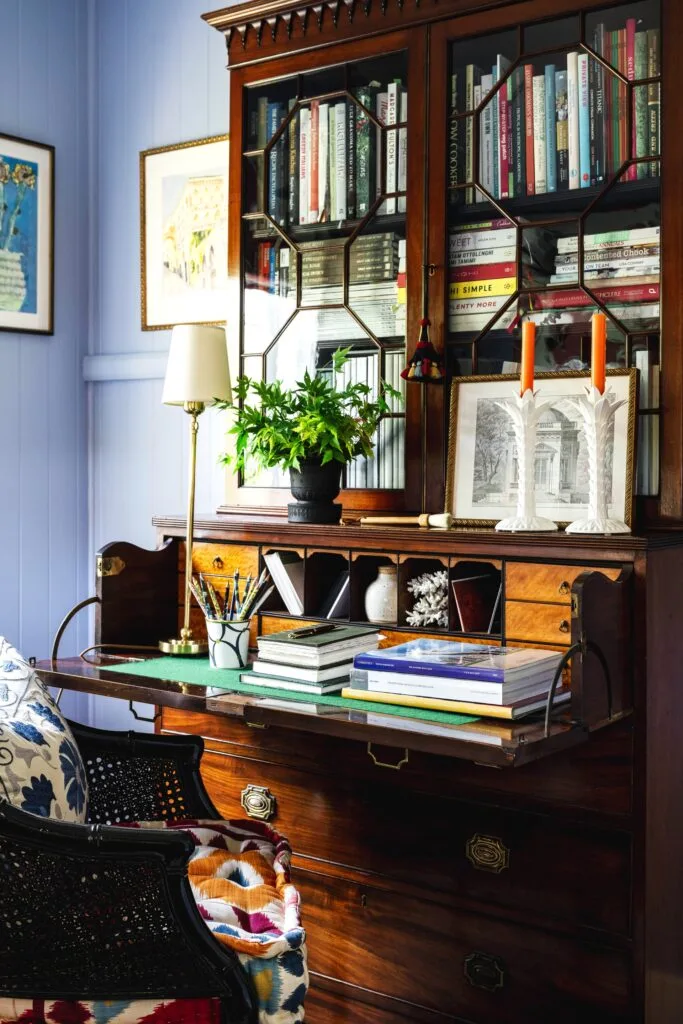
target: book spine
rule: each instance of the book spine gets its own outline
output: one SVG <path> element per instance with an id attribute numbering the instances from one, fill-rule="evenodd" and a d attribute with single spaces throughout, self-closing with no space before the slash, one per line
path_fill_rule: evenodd
<path id="1" fill-rule="evenodd" d="M 307 224 L 309 220 L 310 182 L 309 183 L 310 169 L 310 108 L 302 107 L 299 113 L 299 224 Z"/>
<path id="2" fill-rule="evenodd" d="M 525 89 L 524 70 L 521 66 L 515 69 L 515 95 L 513 119 L 514 157 L 514 196 L 518 198 L 526 195 L 526 145 L 524 120 L 525 104 Z"/>
<path id="3" fill-rule="evenodd" d="M 279 159 L 280 155 L 278 146 L 276 143 L 271 149 L 268 164 L 268 212 L 276 223 L 280 223 L 279 208 L 280 193 L 279 186 Z M 268 111 L 267 134 L 269 140 L 274 136 L 279 126 L 280 116 L 280 103 L 268 103 Z"/>
<path id="4" fill-rule="evenodd" d="M 449 298 L 454 299 L 473 297 L 488 296 L 494 297 L 504 295 L 511 295 L 516 289 L 516 281 L 514 277 L 502 277 L 504 278 L 470 281 L 461 281 L 450 283 L 449 288 Z"/>
<path id="5" fill-rule="evenodd" d="M 370 693 L 379 692 L 432 699 L 470 701 L 503 705 L 503 684 L 471 680 L 460 680 L 442 676 L 436 677 L 421 677 L 417 681 L 411 675 L 403 676 L 401 671 L 367 670 L 367 686 Z"/>
<path id="6" fill-rule="evenodd" d="M 546 170 L 547 192 L 557 192 L 556 125 L 556 99 L 555 80 L 556 68 L 554 64 L 545 65 L 544 74 L 544 101 L 546 148 Z"/>
<path id="7" fill-rule="evenodd" d="M 578 52 L 567 53 L 567 90 L 568 112 L 568 154 L 569 176 L 569 189 L 575 189 L 580 187 L 580 180 L 579 123 L 579 90 L 578 67 Z"/>
<path id="8" fill-rule="evenodd" d="M 606 289 L 594 287 L 592 290 L 602 303 L 618 302 L 623 304 L 641 302 L 651 303 L 659 300 L 660 294 L 660 287 L 657 282 L 650 285 L 621 285 L 617 287 Z M 594 305 L 592 298 L 578 288 L 577 290 L 552 291 L 548 290 L 534 294 L 533 299 L 534 308 L 543 309 L 566 308 L 572 306 L 590 306 Z"/>
<path id="9" fill-rule="evenodd" d="M 647 86 L 638 86 L 634 91 L 635 156 L 640 158 L 648 156 L 647 99 Z M 644 30 L 635 33 L 634 48 L 634 72 L 636 81 L 647 77 L 647 34 Z M 648 175 L 648 166 L 645 162 L 636 166 L 636 179 L 645 179 Z"/>
<path id="10" fill-rule="evenodd" d="M 259 149 L 263 150 L 268 140 L 268 100 L 264 97 L 259 97 L 257 107 L 257 144 Z M 257 209 L 261 211 L 265 210 L 263 193 L 265 180 L 265 158 L 260 158 L 257 163 Z"/>
<path id="11" fill-rule="evenodd" d="M 585 258 L 595 258 L 608 259 L 612 262 L 620 262 L 632 259 L 643 261 L 647 259 L 658 260 L 660 253 L 660 247 L 653 243 L 639 243 L 623 245 L 617 243 L 611 248 L 597 252 L 591 247 L 586 248 L 584 254 Z M 555 258 L 556 269 L 566 264 L 577 264 L 577 250 L 566 252 L 558 253 Z"/>
<path id="12" fill-rule="evenodd" d="M 439 677 L 465 681 L 472 680 L 493 683 L 504 683 L 504 671 L 499 668 L 484 668 L 468 665 L 459 665 L 454 668 L 440 663 L 432 663 L 422 660 L 407 658 L 397 661 L 391 658 L 375 657 L 370 656 L 375 652 L 370 652 L 369 656 L 363 653 L 354 656 L 354 669 L 361 669 L 374 672 L 383 672 L 400 673 L 407 676 L 413 674 L 420 677 Z"/>
<path id="13" fill-rule="evenodd" d="M 407 148 L 408 144 L 407 127 L 402 127 L 398 133 L 398 157 L 397 188 L 398 192 L 407 192 L 407 163 L 408 153 Z M 407 124 L 408 114 L 408 93 L 406 89 L 402 89 L 400 98 L 399 119 L 402 124 Z M 399 213 L 405 213 L 407 206 L 407 196 L 398 196 L 397 209 Z"/>
<path id="14" fill-rule="evenodd" d="M 357 140 L 356 131 L 356 114 L 357 106 L 350 102 L 345 105 L 347 128 L 346 136 L 347 156 L 347 217 L 351 220 L 355 219 L 357 214 L 356 207 L 356 144 Z"/>
<path id="15" fill-rule="evenodd" d="M 461 231 L 451 233 L 449 239 L 449 251 L 451 255 L 459 255 L 465 250 L 474 250 L 486 248 L 494 248 L 515 245 L 517 238 L 516 228 L 504 228 L 490 231 Z"/>
<path id="16" fill-rule="evenodd" d="M 336 106 L 331 104 L 329 108 L 328 121 L 328 175 L 327 173 L 328 184 L 329 221 L 336 221 L 337 199 L 337 145 L 336 122 Z"/>
<path id="17" fill-rule="evenodd" d="M 545 110 L 545 75 L 538 75 L 533 78 L 534 141 L 535 194 L 545 193 L 547 189 L 546 166 L 546 133 Z"/>
<path id="18" fill-rule="evenodd" d="M 493 101 L 490 100 L 483 109 L 480 122 L 481 140 L 481 155 L 480 180 L 484 188 L 493 196 L 493 187 Z M 492 86 L 492 75 L 482 75 L 481 82 L 482 95 L 486 96 L 490 91 Z"/>
<path id="19" fill-rule="evenodd" d="M 376 163 L 375 156 L 375 133 L 374 126 L 364 110 L 354 105 L 355 115 L 356 158 L 356 216 L 362 218 L 367 214 L 375 200 Z M 368 90 L 359 90 L 358 98 L 365 108 L 370 109 L 373 101 L 372 93 Z"/>
<path id="20" fill-rule="evenodd" d="M 310 127 L 310 155 L 309 178 L 309 200 L 308 223 L 318 223 L 320 214 L 320 197 L 319 193 L 320 187 L 319 177 L 320 109 L 319 101 L 312 99 L 310 107 L 311 112 Z"/>
<path id="21" fill-rule="evenodd" d="M 298 224 L 299 220 L 299 136 L 300 114 L 293 114 L 290 119 L 287 132 L 288 146 L 288 187 L 287 191 L 288 201 L 288 220 L 290 225 Z M 296 101 L 292 99 L 289 103 L 290 113 Z"/>
<path id="22" fill-rule="evenodd" d="M 384 145 L 382 139 L 383 132 L 377 128 L 376 133 L 376 188 L 375 192 L 376 198 L 387 191 L 386 173 L 387 169 L 386 161 L 388 136 L 384 134 Z M 376 94 L 376 115 L 378 120 L 382 125 L 386 125 L 388 113 L 388 92 Z M 377 211 L 377 215 L 384 215 L 387 211 L 387 202 L 383 201 Z"/>
<path id="23" fill-rule="evenodd" d="M 556 71 L 555 82 L 556 108 L 556 164 L 557 186 L 558 191 L 568 190 L 569 180 L 568 153 L 567 86 L 567 75 L 565 70 Z"/>
<path id="24" fill-rule="evenodd" d="M 507 263 L 515 260 L 517 251 L 515 246 L 505 246 L 498 248 L 481 248 L 474 250 L 465 250 L 455 255 L 451 255 L 449 262 L 450 267 L 466 266 L 470 265 L 485 264 L 490 261 L 501 262 Z"/>
<path id="25" fill-rule="evenodd" d="M 398 148 L 397 129 L 386 131 L 386 193 L 393 193 L 397 192 Z M 400 82 L 394 81 L 388 84 L 387 99 L 387 112 L 386 123 L 389 129 L 398 123 Z M 386 214 L 395 214 L 397 206 L 395 196 L 386 200 Z"/>
<path id="26" fill-rule="evenodd" d="M 627 18 L 626 23 L 625 34 L 626 38 L 625 53 L 625 64 L 626 76 L 629 81 L 635 81 L 635 50 L 636 18 Z M 636 137 L 636 121 L 633 108 L 631 112 L 631 134 L 628 144 L 627 158 L 633 157 L 637 152 Z M 626 180 L 637 180 L 637 165 L 630 164 L 626 173 Z M 633 93 L 629 90 L 627 94 L 627 105 Z M 628 119 L 628 106 L 625 113 Z"/>
<path id="27" fill-rule="evenodd" d="M 508 138 L 508 105 L 507 90 L 508 82 L 504 81 L 498 91 L 498 120 L 499 130 L 498 134 L 499 146 L 499 159 L 498 192 L 500 198 L 509 198 L 509 161 Z"/>
<path id="28" fill-rule="evenodd" d="M 620 150 L 620 107 L 619 82 L 615 75 L 611 75 L 611 127 L 612 149 L 612 171 L 616 172 L 621 163 Z M 618 68 L 619 60 L 619 42 L 617 29 L 609 32 L 611 44 L 610 48 L 612 65 Z"/>
<path id="29" fill-rule="evenodd" d="M 460 266 L 449 271 L 449 278 L 450 282 L 485 280 L 516 277 L 516 261 L 496 263 L 483 263 L 466 266 Z"/>
<path id="30" fill-rule="evenodd" d="M 592 258 L 590 254 L 584 254 L 583 271 L 614 270 L 615 273 L 626 272 L 632 273 L 637 269 L 643 273 L 659 273 L 659 257 L 646 257 L 638 259 L 629 258 L 623 259 L 612 258 L 608 250 L 597 258 Z M 575 260 L 556 265 L 554 276 L 571 275 L 577 273 L 579 261 Z"/>
<path id="31" fill-rule="evenodd" d="M 492 162 L 492 170 L 491 174 L 492 182 L 492 193 L 495 198 L 500 198 L 499 178 L 500 148 L 499 136 L 500 132 L 499 125 L 499 103 L 498 92 L 491 99 Z M 492 66 L 492 88 L 497 84 L 499 75 L 497 65 Z"/>
<path id="32" fill-rule="evenodd" d="M 330 144 L 329 133 L 329 103 L 320 103 L 318 111 L 318 222 L 327 222 L 330 218 L 330 194 L 329 155 Z"/>
<path id="33" fill-rule="evenodd" d="M 589 146 L 590 184 L 594 185 L 598 183 L 598 168 L 596 122 L 596 66 L 595 61 L 588 56 L 587 65 L 588 88 Z"/>
<path id="34" fill-rule="evenodd" d="M 465 179 L 469 182 L 473 181 L 474 173 L 473 130 L 473 117 L 467 117 L 465 128 Z M 473 64 L 467 64 L 465 71 L 465 98 L 467 111 L 473 109 L 475 77 L 475 69 Z M 469 187 L 466 190 L 466 203 L 472 203 L 474 198 L 473 188 Z"/>
<path id="35" fill-rule="evenodd" d="M 594 69 L 595 101 L 595 148 L 596 182 L 600 183 L 606 178 L 605 127 L 605 68 L 599 63 L 591 60 L 591 65 Z M 596 26 L 594 37 L 594 50 L 601 55 L 604 49 L 604 23 Z"/>
<path id="36" fill-rule="evenodd" d="M 535 194 L 534 138 L 533 73 L 533 65 L 527 63 L 524 67 L 524 100 L 525 122 L 525 146 L 526 168 L 526 194 L 530 196 Z"/>
<path id="37" fill-rule="evenodd" d="M 621 81 L 617 80 L 618 106 L 619 160 L 620 166 L 627 160 L 630 143 L 627 132 L 628 123 L 627 116 L 628 89 Z M 626 72 L 626 28 L 618 30 L 617 35 L 618 70 L 625 76 Z M 627 172 L 622 177 L 623 181 L 627 176 Z"/>
<path id="38" fill-rule="evenodd" d="M 584 246 L 585 250 L 604 246 L 607 247 L 637 242 L 659 244 L 660 230 L 659 226 L 641 228 L 625 229 L 591 234 L 584 236 Z M 578 240 L 576 236 L 558 238 L 557 247 L 558 253 L 576 251 L 578 250 Z"/>
<path id="39" fill-rule="evenodd" d="M 614 165 L 612 131 L 613 106 L 612 101 L 612 83 L 613 75 L 603 69 L 603 97 L 604 115 L 603 138 L 605 169 L 606 176 L 612 172 Z M 611 32 L 607 30 L 601 24 L 602 34 L 602 45 L 600 53 L 608 64 L 612 63 L 611 50 Z"/>
<path id="40" fill-rule="evenodd" d="M 579 106 L 579 174 L 581 187 L 589 187 L 591 182 L 590 151 L 589 97 L 588 78 L 588 55 L 581 52 L 578 56 Z"/>
<path id="41" fill-rule="evenodd" d="M 348 215 L 347 200 L 348 195 L 347 174 L 348 165 L 347 146 L 347 127 L 346 104 L 342 102 L 335 105 L 335 128 L 336 144 L 335 163 L 331 171 L 336 176 L 336 210 L 333 217 L 337 221 L 345 221 Z"/>
<path id="42" fill-rule="evenodd" d="M 476 175 L 477 181 L 481 181 L 483 164 L 483 155 L 482 151 L 483 141 L 483 134 L 480 128 L 479 135 L 479 150 L 478 159 L 476 163 Z M 482 90 L 481 83 L 474 85 L 473 102 L 474 109 L 478 108 L 481 102 Z M 474 189 L 474 202 L 483 202 L 485 198 L 478 189 Z"/>
<path id="43" fill-rule="evenodd" d="M 459 161 L 461 157 L 459 150 L 459 134 L 461 122 L 451 117 L 449 125 L 449 149 L 448 182 L 449 188 L 453 189 L 460 182 L 460 170 Z M 450 105 L 452 114 L 458 111 L 458 74 L 454 71 L 451 76 L 451 83 Z M 454 198 L 454 192 L 450 198 Z"/>
<path id="44" fill-rule="evenodd" d="M 648 149 L 648 156 L 658 156 L 660 148 L 660 83 L 650 83 L 647 88 Z M 659 29 L 648 29 L 647 34 L 647 77 L 653 77 L 659 75 L 660 71 L 659 54 Z M 649 166 L 649 175 L 653 177 L 659 176 L 659 162 L 651 162 Z"/>

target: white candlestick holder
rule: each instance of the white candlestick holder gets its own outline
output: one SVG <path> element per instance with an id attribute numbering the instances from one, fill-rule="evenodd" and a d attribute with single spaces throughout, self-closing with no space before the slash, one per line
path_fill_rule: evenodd
<path id="1" fill-rule="evenodd" d="M 625 404 L 625 400 L 617 400 L 613 392 L 607 390 L 602 394 L 592 385 L 585 396 L 573 397 L 569 399 L 581 413 L 584 434 L 586 442 L 589 478 L 588 515 L 570 523 L 566 529 L 566 533 L 603 534 L 630 533 L 630 529 L 623 521 L 609 517 L 609 501 L 611 489 L 611 477 L 608 464 L 608 445 L 610 430 L 616 410 Z"/>
<path id="2" fill-rule="evenodd" d="M 536 393 L 528 388 L 521 397 L 516 394 L 512 400 L 494 402 L 501 408 L 505 410 L 510 417 L 514 431 L 518 457 L 518 476 L 517 509 L 515 515 L 503 519 L 495 525 L 497 531 L 554 531 L 558 529 L 557 524 L 551 520 L 536 514 L 535 477 L 535 456 L 537 425 L 541 416 L 552 403 L 536 404 Z"/>

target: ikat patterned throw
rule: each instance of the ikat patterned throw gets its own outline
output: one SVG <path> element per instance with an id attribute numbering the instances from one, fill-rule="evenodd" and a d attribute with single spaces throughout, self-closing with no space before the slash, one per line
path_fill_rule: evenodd
<path id="1" fill-rule="evenodd" d="M 0 1024 L 222 1024 L 220 1001 L 213 999 L 197 999 L 89 1001 L 72 1001 L 44 999 L 10 999 L 0 997 Z"/>
<path id="2" fill-rule="evenodd" d="M 68 724 L 35 672 L 13 646 L 4 638 L 0 636 L 0 795 L 10 803 L 33 814 L 65 821 L 81 823 L 86 821 L 87 783 L 84 765 Z"/>
<path id="3" fill-rule="evenodd" d="M 249 820 L 213 821 L 186 821 L 138 823 L 136 827 L 182 830 L 194 840 L 195 848 L 189 864 L 188 875 L 199 911 L 216 939 L 235 951 L 253 984 L 259 1007 L 259 1024 L 301 1024 L 304 1019 L 304 1001 L 308 985 L 305 933 L 301 925 L 299 893 L 290 880 L 291 848 L 286 840 L 266 824 Z"/>

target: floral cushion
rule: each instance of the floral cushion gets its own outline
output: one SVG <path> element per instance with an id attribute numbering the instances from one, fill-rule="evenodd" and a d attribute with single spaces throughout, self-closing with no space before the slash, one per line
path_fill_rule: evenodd
<path id="1" fill-rule="evenodd" d="M 215 999 L 126 1000 L 106 1001 L 75 1001 L 31 999 L 0 998 L 0 1024 L 222 1024 L 220 1000 Z"/>
<path id="2" fill-rule="evenodd" d="M 24 810 L 45 817 L 81 823 L 86 821 L 87 781 L 84 765 L 68 724 L 35 672 L 5 638 L 0 637 L 0 796 Z"/>

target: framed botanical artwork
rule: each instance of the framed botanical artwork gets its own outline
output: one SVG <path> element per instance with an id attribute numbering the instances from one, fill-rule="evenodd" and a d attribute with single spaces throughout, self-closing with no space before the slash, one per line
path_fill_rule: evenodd
<path id="1" fill-rule="evenodd" d="M 446 489 L 446 508 L 459 526 L 492 526 L 515 512 L 517 502 L 518 466 L 515 438 L 510 418 L 500 403 L 512 398 L 519 390 L 519 376 L 456 377 L 452 382 Z M 588 506 L 588 460 L 580 412 L 570 398 L 585 394 L 591 382 L 589 373 L 561 372 L 537 373 L 533 384 L 539 402 L 552 403 L 539 420 L 534 470 L 537 514 L 564 526 L 586 514 Z M 636 370 L 607 370 L 607 386 L 623 404 L 613 416 L 607 455 L 611 492 L 609 515 L 632 526 L 636 417 Z"/>
<path id="2" fill-rule="evenodd" d="M 53 334 L 54 181 L 54 147 L 13 136 L 0 134 L 0 330 Z"/>
<path id="3" fill-rule="evenodd" d="M 144 151 L 140 155 L 141 275 L 141 317 L 143 330 L 167 329 L 177 324 L 224 323 L 227 315 L 227 213 L 228 135 L 223 135 Z"/>

